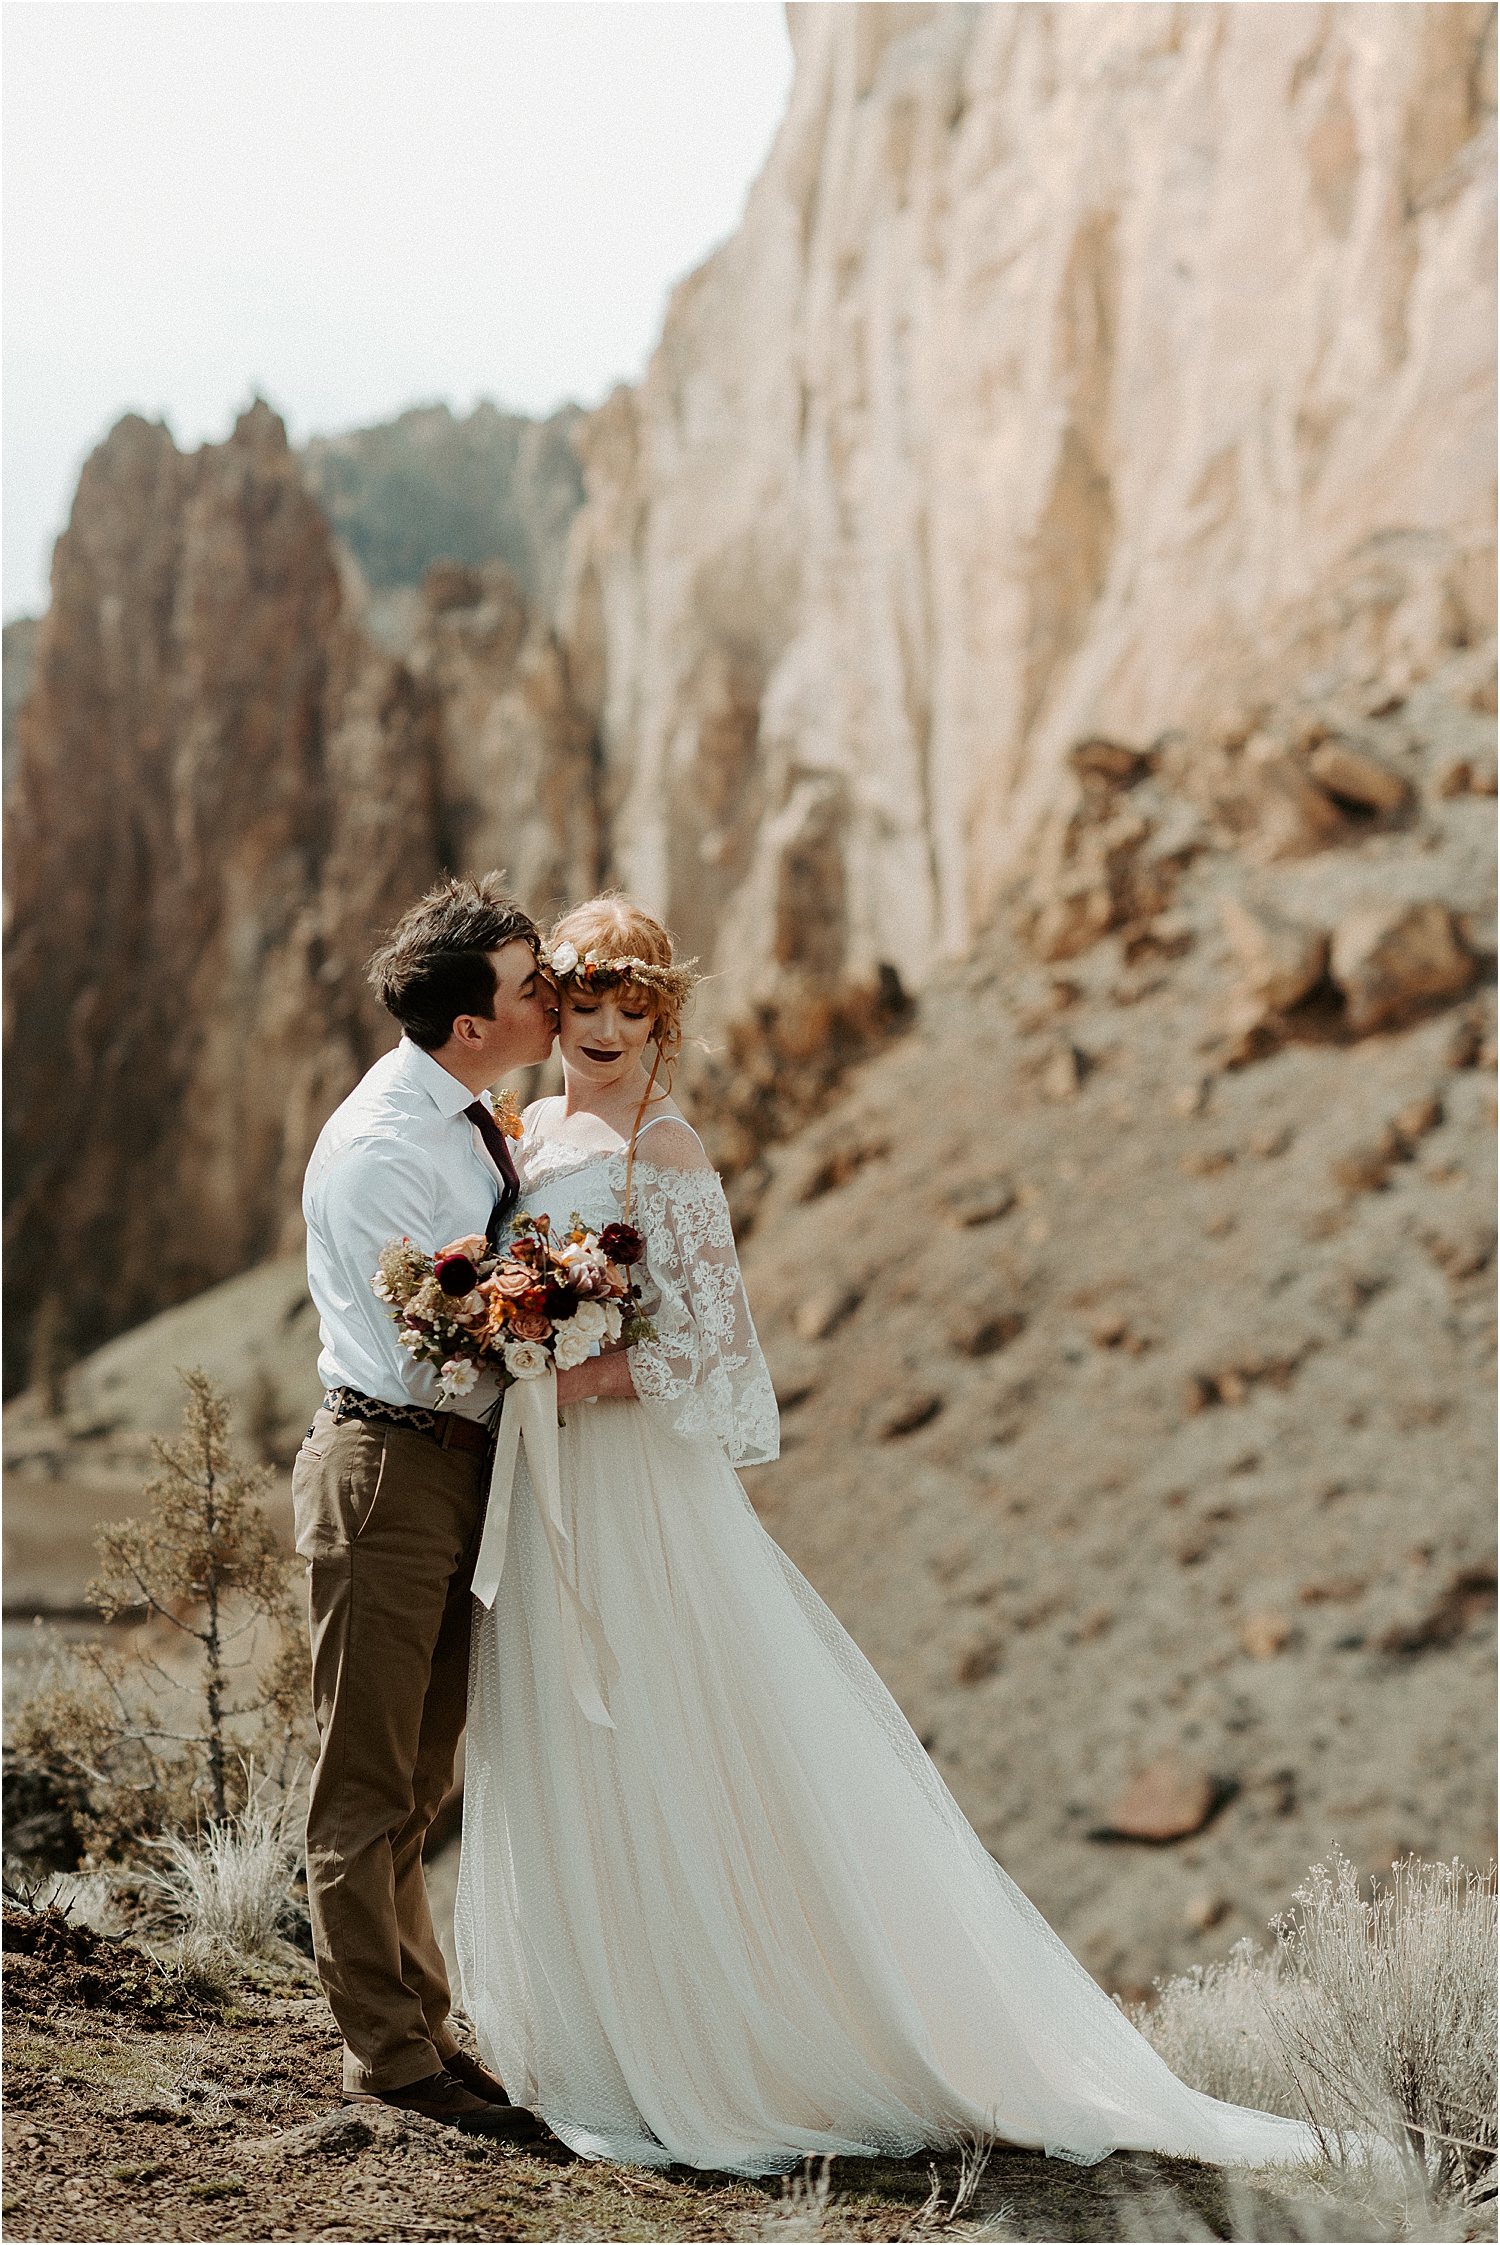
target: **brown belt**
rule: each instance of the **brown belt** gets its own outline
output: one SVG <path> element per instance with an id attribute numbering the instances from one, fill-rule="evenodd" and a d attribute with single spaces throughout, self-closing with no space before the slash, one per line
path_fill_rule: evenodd
<path id="1" fill-rule="evenodd" d="M 457 1414 L 414 1406 L 397 1406 L 380 1399 L 367 1397 L 351 1388 L 341 1387 L 327 1392 L 323 1402 L 337 1423 L 356 1418 L 371 1424 L 394 1424 L 418 1433 L 444 1448 L 481 1456 L 489 1449 L 491 1437 L 485 1425 Z"/>

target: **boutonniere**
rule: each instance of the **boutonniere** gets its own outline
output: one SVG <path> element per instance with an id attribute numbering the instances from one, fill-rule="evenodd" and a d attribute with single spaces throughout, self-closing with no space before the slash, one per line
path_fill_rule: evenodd
<path id="1" fill-rule="evenodd" d="M 524 1125 L 513 1093 L 504 1089 L 497 1097 L 491 1094 L 491 1104 L 496 1124 L 507 1137 L 518 1141 L 524 1134 Z"/>

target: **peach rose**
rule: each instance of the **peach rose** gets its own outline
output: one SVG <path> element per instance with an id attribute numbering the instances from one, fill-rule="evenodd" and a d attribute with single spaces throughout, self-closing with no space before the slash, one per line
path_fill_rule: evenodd
<path id="1" fill-rule="evenodd" d="M 533 1288 L 535 1281 L 534 1273 L 525 1265 L 508 1259 L 501 1262 L 492 1276 L 486 1283 L 488 1288 L 498 1295 L 508 1297 L 520 1296 Z"/>
<path id="2" fill-rule="evenodd" d="M 464 1257 L 475 1262 L 486 1253 L 487 1243 L 485 1236 L 480 1234 L 462 1236 L 438 1250 L 434 1258 L 435 1263 L 450 1257 Z"/>
<path id="3" fill-rule="evenodd" d="M 551 1325 L 545 1314 L 536 1310 L 524 1309 L 512 1312 L 509 1321 L 509 1331 L 518 1340 L 541 1342 L 550 1337 Z"/>

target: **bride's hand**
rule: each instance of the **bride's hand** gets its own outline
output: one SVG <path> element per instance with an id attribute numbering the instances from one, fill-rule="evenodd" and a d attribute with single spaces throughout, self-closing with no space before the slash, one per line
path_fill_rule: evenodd
<path id="1" fill-rule="evenodd" d="M 634 1399 L 635 1393 L 630 1370 L 628 1349 L 613 1349 L 576 1366 L 557 1372 L 558 1407 L 598 1398 Z"/>

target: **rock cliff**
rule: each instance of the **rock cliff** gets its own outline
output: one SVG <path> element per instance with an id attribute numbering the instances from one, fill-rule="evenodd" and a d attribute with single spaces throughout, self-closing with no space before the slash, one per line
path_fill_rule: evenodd
<path id="1" fill-rule="evenodd" d="M 566 612 L 575 679 L 599 721 L 621 880 L 659 905 L 718 975 L 710 1003 L 721 1022 L 806 990 L 868 985 L 881 960 L 919 984 L 942 955 L 959 955 L 1029 860 L 1043 819 L 1081 796 L 1068 751 L 1091 734 L 1144 749 L 1171 732 L 1203 756 L 1252 734 L 1265 705 L 1350 689 L 1372 707 L 1490 628 L 1493 595 L 1492 226 L 1494 18 L 1490 7 L 1109 5 L 791 6 L 797 69 L 789 113 L 736 236 L 676 291 L 650 371 L 578 431 L 589 498 L 575 528 Z"/>
<path id="2" fill-rule="evenodd" d="M 77 1343 L 101 1337 L 274 1251 L 295 1215 L 299 1168 L 328 1108 L 380 1047 L 385 1032 L 359 973 L 369 937 L 436 868 L 436 713 L 408 675 L 344 623 L 332 539 L 303 487 L 279 420 L 257 404 L 226 443 L 181 456 L 164 428 L 128 417 L 88 462 L 54 565 L 52 605 L 41 629 L 9 816 L 8 1217 L 11 1376 L 41 1302 Z"/>
<path id="3" fill-rule="evenodd" d="M 538 914 L 595 885 L 599 864 L 592 729 L 571 704 L 564 653 L 503 562 L 430 568 L 405 626 L 403 662 L 366 632 L 371 588 L 340 549 L 275 416 L 257 404 L 225 443 L 182 456 L 165 429 L 127 417 L 87 464 L 54 565 L 52 605 L 36 636 L 8 806 L 10 887 L 8 990 L 8 1384 L 64 1356 L 300 1241 L 300 1174 L 324 1117 L 394 1033 L 362 980 L 373 938 L 443 865 L 504 866 Z"/>

